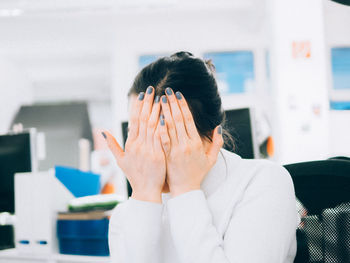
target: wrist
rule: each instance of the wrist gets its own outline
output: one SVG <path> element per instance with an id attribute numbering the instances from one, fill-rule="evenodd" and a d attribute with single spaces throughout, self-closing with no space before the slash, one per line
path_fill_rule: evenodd
<path id="1" fill-rule="evenodd" d="M 175 197 L 180 195 L 191 191 L 200 190 L 200 185 L 193 185 L 189 186 L 174 187 L 170 187 L 170 193 L 172 197 Z"/>
<path id="2" fill-rule="evenodd" d="M 133 191 L 131 197 L 132 198 L 136 200 L 149 202 L 158 203 L 162 203 L 161 191 Z"/>

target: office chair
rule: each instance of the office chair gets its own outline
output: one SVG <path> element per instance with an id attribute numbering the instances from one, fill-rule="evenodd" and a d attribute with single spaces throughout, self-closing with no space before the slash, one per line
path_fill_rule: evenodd
<path id="1" fill-rule="evenodd" d="M 319 263 L 341 263 L 350 262 L 350 161 L 343 159 L 329 159 L 331 160 L 315 161 L 285 165 L 285 167 L 290 173 L 294 184 L 296 197 L 304 206 L 305 212 L 298 230 L 297 231 L 297 254 L 294 263 L 316 262 Z"/>

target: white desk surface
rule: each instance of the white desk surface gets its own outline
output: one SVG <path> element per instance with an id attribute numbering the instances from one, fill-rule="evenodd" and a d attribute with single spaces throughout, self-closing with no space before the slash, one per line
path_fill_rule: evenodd
<path id="1" fill-rule="evenodd" d="M 50 260 L 62 262 L 93 262 L 100 263 L 98 262 L 106 263 L 110 263 L 111 261 L 110 257 L 87 256 L 74 255 L 54 254 L 44 254 L 40 255 L 28 254 L 17 253 L 19 252 L 15 249 L 8 249 L 4 250 L 0 250 L 0 259 L 4 259 L 6 258 L 10 259 L 35 260 L 35 259 L 40 260 Z"/>

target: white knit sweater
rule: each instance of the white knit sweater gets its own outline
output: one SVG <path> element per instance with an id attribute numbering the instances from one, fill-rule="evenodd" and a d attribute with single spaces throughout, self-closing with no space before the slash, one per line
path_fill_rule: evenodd
<path id="1" fill-rule="evenodd" d="M 215 165 L 204 179 L 200 190 L 188 192 L 173 198 L 168 194 L 163 194 L 163 204 L 159 204 L 131 199 L 122 204 L 118 205 L 114 211 L 110 221 L 109 234 L 109 244 L 113 263 L 288 263 L 292 263 L 296 252 L 296 229 L 298 222 L 293 184 L 288 172 L 280 166 L 265 160 L 249 160 L 241 159 L 238 155 L 222 150 Z"/>

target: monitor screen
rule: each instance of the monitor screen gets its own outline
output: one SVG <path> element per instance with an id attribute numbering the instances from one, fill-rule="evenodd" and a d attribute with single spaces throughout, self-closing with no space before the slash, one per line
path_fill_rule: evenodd
<path id="1" fill-rule="evenodd" d="M 225 129 L 230 133 L 234 140 L 234 147 L 224 147 L 228 150 L 237 154 L 243 158 L 248 159 L 253 159 L 255 156 L 253 135 L 252 122 L 251 117 L 251 113 L 249 108 L 244 108 L 240 109 L 236 109 L 230 110 L 225 111 L 226 119 L 224 125 Z"/>
<path id="2" fill-rule="evenodd" d="M 122 127 L 123 143 L 123 144 L 125 148 L 126 139 L 127 141 L 128 131 L 128 122 L 122 122 Z"/>
<path id="3" fill-rule="evenodd" d="M 128 122 L 122 122 L 122 129 L 123 141 L 123 145 L 125 149 L 125 144 L 127 139 L 128 133 Z M 130 184 L 128 180 L 127 181 L 127 186 L 128 192 L 128 196 L 131 196 L 132 192 L 132 189 Z"/>
<path id="4" fill-rule="evenodd" d="M 5 212 L 14 213 L 14 177 L 15 173 L 22 172 L 30 172 L 32 168 L 30 137 L 30 133 L 20 133 L 22 134 L 4 135 L 0 135 L 0 212 Z"/>

